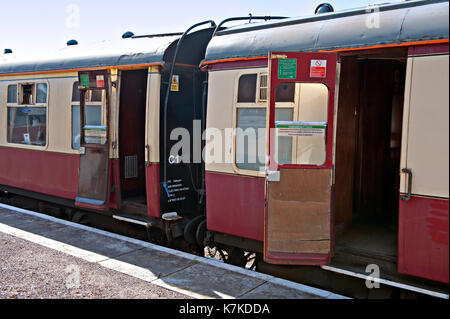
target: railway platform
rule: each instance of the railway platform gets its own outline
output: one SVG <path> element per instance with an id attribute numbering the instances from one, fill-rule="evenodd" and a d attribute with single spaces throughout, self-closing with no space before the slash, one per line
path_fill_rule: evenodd
<path id="1" fill-rule="evenodd" d="M 0 255 L 3 256 L 0 262 L 0 298 L 55 298 L 136 299 L 182 299 L 186 298 L 201 299 L 345 299 L 346 297 L 329 292 L 226 264 L 218 260 L 196 256 L 159 246 L 150 243 L 43 215 L 38 213 L 0 204 Z"/>

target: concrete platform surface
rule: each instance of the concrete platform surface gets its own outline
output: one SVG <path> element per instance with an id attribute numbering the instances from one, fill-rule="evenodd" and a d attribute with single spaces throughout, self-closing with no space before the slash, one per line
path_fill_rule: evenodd
<path id="1" fill-rule="evenodd" d="M 207 299 L 213 298 L 227 299 L 341 299 L 345 297 L 325 291 L 226 264 L 214 259 L 200 257 L 108 232 L 58 219 L 37 213 L 0 204 L 0 232 L 2 241 L 7 243 L 13 238 L 27 241 L 39 246 L 56 251 L 60 254 L 68 255 L 109 271 L 109 275 L 117 274 L 128 275 L 120 279 L 147 283 L 156 286 L 163 291 L 170 291 L 173 293 L 150 293 L 150 298 L 154 296 L 164 298 L 190 298 Z M 4 285 L 6 274 L 1 272 L 0 285 Z M 50 264 L 62 256 L 57 256 L 46 261 Z M 129 298 L 142 298 L 143 294 L 137 295 L 130 294 Z M 118 294 L 119 298 L 128 298 L 125 294 Z M 112 291 L 103 298 L 111 298 Z M 0 249 L 4 249 L 9 246 L 4 244 Z M 101 275 L 103 281 L 108 275 Z M 128 287 L 127 283 L 123 282 L 124 287 Z M 99 271 L 97 267 L 94 271 Z"/>

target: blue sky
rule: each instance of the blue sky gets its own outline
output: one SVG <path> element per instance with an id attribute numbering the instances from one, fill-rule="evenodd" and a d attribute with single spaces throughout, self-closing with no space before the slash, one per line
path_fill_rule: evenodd
<path id="1" fill-rule="evenodd" d="M 23 53 L 32 50 L 41 50 L 46 51 L 64 47 L 66 42 L 72 38 L 86 44 L 102 40 L 118 39 L 125 31 L 132 31 L 136 34 L 163 33 L 168 32 L 182 32 L 193 24 L 202 21 L 212 19 L 218 23 L 227 17 L 247 15 L 251 13 L 255 15 L 279 15 L 292 17 L 309 15 L 313 13 L 317 5 L 327 1 L 319 0 L 279 0 L 275 1 L 253 0 L 226 0 L 222 1 L 188 0 L 167 0 L 163 1 L 141 0 L 38 0 L 0 1 L 0 54 L 6 48 L 10 48 L 14 51 Z M 388 2 L 390 0 L 328 0 L 338 10 L 364 6 L 375 3 Z"/>

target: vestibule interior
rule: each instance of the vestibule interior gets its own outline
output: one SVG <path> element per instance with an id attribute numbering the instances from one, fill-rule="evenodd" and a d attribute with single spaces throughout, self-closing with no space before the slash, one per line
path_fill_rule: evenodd
<path id="1" fill-rule="evenodd" d="M 147 82 L 148 70 L 143 70 L 123 71 L 121 75 L 119 133 L 119 146 L 121 191 L 122 201 L 134 202 L 146 204 L 145 168 L 145 126 L 146 110 Z"/>
<path id="2" fill-rule="evenodd" d="M 397 255 L 398 215 L 401 146 L 404 91 L 406 68 L 407 51 L 403 49 L 378 51 L 374 54 L 365 54 L 343 56 L 341 62 L 341 70 L 336 143 L 335 190 L 335 198 L 334 202 L 336 234 L 336 247 L 343 246 L 365 254 L 387 256 L 394 260 Z"/>

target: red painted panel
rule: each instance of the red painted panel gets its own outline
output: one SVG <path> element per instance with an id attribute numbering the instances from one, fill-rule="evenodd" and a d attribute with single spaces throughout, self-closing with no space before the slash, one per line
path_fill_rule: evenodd
<path id="1" fill-rule="evenodd" d="M 207 210 L 208 230 L 256 240 L 263 241 L 264 237 L 264 220 L 265 198 L 265 179 L 262 178 L 222 174 L 218 173 L 206 172 L 206 178 Z"/>
<path id="2" fill-rule="evenodd" d="M 118 210 L 119 209 L 120 193 L 120 167 L 119 160 L 117 159 L 111 159 L 110 161 L 109 172 L 109 186 L 108 193 L 109 195 L 108 204 L 110 208 Z"/>
<path id="3" fill-rule="evenodd" d="M 21 189 L 74 200 L 78 192 L 78 181 L 79 155 L 74 155 L 40 151 L 0 147 L 0 184 Z"/>
<path id="4" fill-rule="evenodd" d="M 214 64 L 209 65 L 208 68 L 211 70 L 215 70 L 236 69 L 242 68 L 263 67 L 267 67 L 268 65 L 268 59 L 266 58 L 263 58 L 259 59 L 252 60 L 236 61 L 231 61 Z"/>
<path id="5" fill-rule="evenodd" d="M 160 163 L 152 163 L 146 167 L 146 179 L 147 199 L 148 213 L 150 217 L 161 218 L 160 207 Z"/>
<path id="6" fill-rule="evenodd" d="M 420 55 L 440 54 L 449 52 L 449 48 L 448 44 L 432 44 L 434 45 L 430 45 L 414 46 L 409 48 L 408 53 L 409 56 Z"/>
<path id="7" fill-rule="evenodd" d="M 413 196 L 410 201 L 406 201 L 400 200 L 399 247 L 399 272 L 406 274 L 442 282 L 449 283 L 449 200 L 418 197 Z"/>

